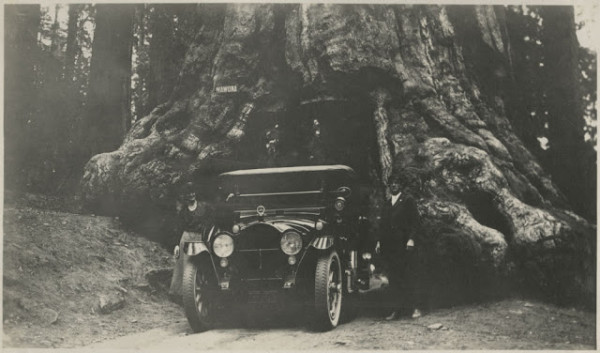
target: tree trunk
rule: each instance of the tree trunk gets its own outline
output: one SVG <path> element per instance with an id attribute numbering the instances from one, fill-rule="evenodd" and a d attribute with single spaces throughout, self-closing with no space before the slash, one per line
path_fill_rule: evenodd
<path id="1" fill-rule="evenodd" d="M 537 138 L 545 135 L 544 123 L 546 118 L 542 108 L 544 103 L 543 94 L 544 85 L 540 82 L 543 78 L 542 67 L 538 66 L 542 58 L 542 48 L 536 42 L 539 38 L 537 19 L 522 13 L 515 9 L 511 9 L 505 13 L 507 34 L 512 49 L 510 55 L 512 72 L 510 92 L 507 98 L 508 116 L 515 130 L 528 149 L 541 160 L 545 152 L 541 147 Z"/>
<path id="2" fill-rule="evenodd" d="M 133 83 L 135 88 L 133 102 L 135 109 L 135 115 L 133 120 L 137 120 L 148 114 L 148 92 L 147 94 L 148 86 L 147 82 L 149 77 L 148 72 L 149 61 L 148 56 L 148 47 L 145 43 L 148 30 L 148 19 L 149 5 L 145 4 L 139 4 L 136 8 L 136 15 L 134 25 L 137 41 L 134 45 L 136 60 L 134 66 L 136 81 Z"/>
<path id="3" fill-rule="evenodd" d="M 152 36 L 150 43 L 149 56 L 150 72 L 148 84 L 148 112 L 157 106 L 161 102 L 165 102 L 172 90 L 162 89 L 163 83 L 166 77 L 165 72 L 167 68 L 166 62 L 170 52 L 169 48 L 172 43 L 173 37 L 173 23 L 167 12 L 171 5 L 157 4 L 153 6 L 149 26 Z"/>
<path id="4" fill-rule="evenodd" d="M 174 185 L 186 177 L 207 184 L 216 173 L 234 168 L 329 163 L 342 163 L 354 167 L 364 184 L 372 187 L 369 213 L 375 228 L 389 175 L 411 168 L 421 179 L 419 206 L 424 222 L 423 245 L 431 291 L 438 294 L 436 305 L 445 305 L 492 294 L 506 278 L 562 302 L 581 300 L 592 307 L 595 302 L 595 232 L 592 225 L 568 210 L 559 208 L 564 198 L 514 132 L 505 114 L 504 99 L 510 67 L 507 37 L 493 7 L 380 5 L 282 4 L 200 4 L 197 13 L 202 26 L 188 49 L 179 81 L 170 99 L 134 125 L 118 150 L 94 156 L 87 164 L 82 184 L 84 197 L 91 207 L 111 206 L 110 210 L 149 229 L 161 229 L 166 240 L 169 219 L 174 211 Z"/>
<path id="5" fill-rule="evenodd" d="M 585 144 L 584 139 L 584 130 L 583 107 L 579 82 L 581 74 L 578 63 L 579 44 L 577 39 L 573 8 L 566 6 L 549 6 L 541 8 L 541 13 L 544 23 L 543 32 L 545 81 L 549 118 L 549 136 L 550 169 L 553 179 L 565 194 L 574 210 L 590 218 L 595 218 L 596 211 L 595 204 L 596 191 L 586 188 L 591 184 L 585 180 L 589 174 L 584 172 L 582 165 L 595 163 L 595 156 L 582 163 L 582 159 L 586 156 L 583 152 L 592 147 Z"/>
<path id="6" fill-rule="evenodd" d="M 39 63 L 39 50 L 37 46 L 37 39 L 40 23 L 40 5 L 13 5 L 9 4 L 4 6 L 5 12 L 5 21 L 4 25 L 5 37 L 5 67 L 13 69 L 5 70 L 4 85 L 4 135 L 12 137 L 5 140 L 4 149 L 6 187 L 19 187 L 26 183 L 23 170 L 27 168 L 28 160 L 35 152 L 28 140 L 32 137 L 30 124 L 35 107 L 32 103 L 37 101 L 37 89 L 35 83 L 35 65 Z"/>
<path id="7" fill-rule="evenodd" d="M 54 8 L 54 22 L 51 27 L 50 39 L 51 39 L 50 51 L 54 56 L 56 58 L 62 58 L 61 40 L 60 35 L 59 13 L 62 5 L 56 4 Z"/>
<path id="8" fill-rule="evenodd" d="M 75 62 L 77 50 L 77 43 L 78 23 L 79 13 L 81 9 L 81 5 L 75 4 L 69 4 L 68 17 L 69 15 L 68 23 L 67 38 L 65 58 L 65 67 L 63 76 L 65 80 L 72 84 L 75 73 Z"/>
<path id="9" fill-rule="evenodd" d="M 131 63 L 132 37 L 134 5 L 101 4 L 96 6 L 96 26 L 93 43 L 88 98 L 89 146 L 91 154 L 99 153 L 113 150 L 119 146 L 130 125 L 130 109 L 129 105 L 130 91 Z"/>
<path id="10" fill-rule="evenodd" d="M 166 102 L 170 97 L 177 82 L 179 71 L 180 71 L 186 48 L 182 48 L 181 43 L 182 38 L 178 37 L 177 33 L 182 31 L 177 28 L 182 26 L 184 21 L 178 10 L 190 5 L 155 4 L 150 19 L 149 29 L 152 34 L 149 52 L 150 71 L 148 83 L 148 107 L 147 112 L 155 108 L 158 104 Z M 178 18 L 176 23 L 174 18 Z"/>

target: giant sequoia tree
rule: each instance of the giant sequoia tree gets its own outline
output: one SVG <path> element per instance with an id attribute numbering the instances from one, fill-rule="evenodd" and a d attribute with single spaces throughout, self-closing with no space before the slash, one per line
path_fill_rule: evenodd
<path id="1" fill-rule="evenodd" d="M 332 163 L 345 163 L 356 169 L 366 185 L 371 185 L 370 214 L 376 230 L 378 209 L 384 197 L 384 187 L 392 173 L 410 168 L 421 177 L 419 207 L 425 223 L 424 236 L 431 288 L 440 290 L 448 305 L 467 292 L 477 297 L 507 277 L 524 289 L 536 290 L 558 301 L 577 299 L 593 306 L 595 298 L 595 228 L 566 208 L 565 198 L 514 132 L 506 112 L 517 111 L 506 107 L 512 72 L 508 39 L 502 8 L 389 5 L 202 4 L 195 7 L 200 26 L 186 54 L 177 84 L 169 99 L 134 124 L 118 150 L 94 156 L 87 164 L 82 184 L 84 197 L 90 206 L 113 212 L 154 230 L 167 223 L 173 208 L 173 185 L 188 177 L 203 183 L 216 173 L 232 168 Z"/>

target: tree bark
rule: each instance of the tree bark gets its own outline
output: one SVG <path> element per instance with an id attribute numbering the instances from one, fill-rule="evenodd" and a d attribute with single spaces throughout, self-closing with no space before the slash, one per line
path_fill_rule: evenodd
<path id="1" fill-rule="evenodd" d="M 94 208 L 109 203 L 112 211 L 145 227 L 166 225 L 174 207 L 174 185 L 189 177 L 202 185 L 218 172 L 243 167 L 329 163 L 345 163 L 356 169 L 365 185 L 372 185 L 368 212 L 375 227 L 389 176 L 411 168 L 422 179 L 418 203 L 424 222 L 423 240 L 431 291 L 439 294 L 436 305 L 447 305 L 497 292 L 506 278 L 561 302 L 579 300 L 593 307 L 595 300 L 595 232 L 593 226 L 567 209 L 561 209 L 565 199 L 515 133 L 506 116 L 504 104 L 509 47 L 493 7 L 381 5 L 300 4 L 200 4 L 197 12 L 202 26 L 188 49 L 179 81 L 170 99 L 135 124 L 118 150 L 94 156 L 87 165 L 82 183 L 84 199 Z"/>
<path id="2" fill-rule="evenodd" d="M 134 5 L 125 5 L 101 4 L 96 6 L 96 27 L 92 52 L 88 98 L 89 146 L 91 154 L 99 153 L 113 150 L 119 146 L 130 125 L 130 109 L 129 105 L 130 89 L 132 39 Z"/>

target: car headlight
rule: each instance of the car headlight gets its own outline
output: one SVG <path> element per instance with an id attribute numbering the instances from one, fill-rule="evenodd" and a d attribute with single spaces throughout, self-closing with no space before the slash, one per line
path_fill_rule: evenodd
<path id="1" fill-rule="evenodd" d="M 287 255 L 295 255 L 299 253 L 302 247 L 302 240 L 301 235 L 294 231 L 290 231 L 283 234 L 281 241 L 281 248 L 283 252 Z"/>
<path id="2" fill-rule="evenodd" d="M 234 248 L 234 242 L 232 237 L 227 234 L 219 234 L 215 239 L 213 243 L 213 251 L 216 256 L 221 257 L 226 257 L 230 256 L 233 252 Z"/>

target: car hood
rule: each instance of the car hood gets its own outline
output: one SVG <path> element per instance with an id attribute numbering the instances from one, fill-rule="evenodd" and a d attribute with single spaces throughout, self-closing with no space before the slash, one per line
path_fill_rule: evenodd
<path id="1" fill-rule="evenodd" d="M 281 233 L 290 230 L 295 230 L 301 233 L 306 233 L 313 230 L 315 227 L 315 221 L 300 218 L 286 217 L 275 217 L 271 218 L 267 218 L 261 221 L 256 220 L 248 224 L 245 228 L 246 229 L 261 225 L 268 225 L 276 229 Z"/>

